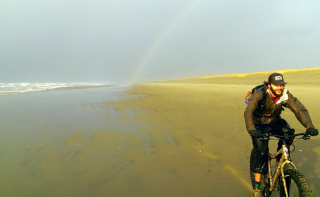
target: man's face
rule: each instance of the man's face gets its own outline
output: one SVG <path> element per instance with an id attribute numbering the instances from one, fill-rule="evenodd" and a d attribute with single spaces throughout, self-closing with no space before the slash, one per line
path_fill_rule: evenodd
<path id="1" fill-rule="evenodd" d="M 282 95 L 284 87 L 284 85 L 280 84 L 282 85 L 278 85 L 270 84 L 269 87 L 274 96 L 278 97 Z"/>

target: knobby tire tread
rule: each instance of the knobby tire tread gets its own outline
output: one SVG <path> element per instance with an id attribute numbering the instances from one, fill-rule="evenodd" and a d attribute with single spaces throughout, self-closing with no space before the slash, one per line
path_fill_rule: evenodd
<path id="1" fill-rule="evenodd" d="M 293 169 L 286 169 L 284 172 L 285 175 L 289 175 L 294 182 L 295 182 L 299 189 L 300 196 L 305 197 L 313 197 L 312 191 L 310 186 L 308 182 L 304 176 L 302 175 L 300 171 Z M 285 195 L 282 188 L 281 190 L 280 188 L 280 197 L 285 197 Z M 281 186 L 283 187 L 282 184 Z"/>

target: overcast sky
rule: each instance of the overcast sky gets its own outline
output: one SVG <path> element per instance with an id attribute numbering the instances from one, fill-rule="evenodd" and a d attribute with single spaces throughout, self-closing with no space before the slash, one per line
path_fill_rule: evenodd
<path id="1" fill-rule="evenodd" d="M 0 0 L 0 82 L 86 82 L 119 83 L 137 82 L 148 80 L 162 80 L 191 77 L 288 69 L 319 67 L 320 59 L 319 53 L 320 49 L 320 1 L 303 0 L 299 1 L 289 0 L 285 1 L 273 0 L 260 1 L 234 0 L 108 0 L 101 1 L 93 0 L 36 0 Z"/>

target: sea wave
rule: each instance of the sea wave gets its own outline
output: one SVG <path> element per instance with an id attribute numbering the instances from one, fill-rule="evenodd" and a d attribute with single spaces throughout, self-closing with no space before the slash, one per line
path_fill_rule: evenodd
<path id="1" fill-rule="evenodd" d="M 39 91 L 55 90 L 68 89 L 75 89 L 88 88 L 107 87 L 112 86 L 114 85 L 106 84 L 98 84 L 78 83 L 0 83 L 0 95 L 13 94 L 30 92 Z"/>

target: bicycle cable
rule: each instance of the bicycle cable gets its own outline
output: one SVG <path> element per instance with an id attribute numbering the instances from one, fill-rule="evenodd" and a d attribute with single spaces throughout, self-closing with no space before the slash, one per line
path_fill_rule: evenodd
<path id="1" fill-rule="evenodd" d="M 295 147 L 294 143 L 297 141 L 301 139 L 302 138 L 298 139 L 291 144 L 288 148 L 290 151 L 290 153 L 293 153 L 295 151 Z M 278 139 L 271 139 L 271 138 L 268 140 L 280 140 Z M 293 148 L 291 151 L 290 148 L 292 145 L 293 147 Z M 285 141 L 287 141 L 286 139 Z"/>
<path id="2" fill-rule="evenodd" d="M 295 151 L 295 146 L 292 142 L 291 146 L 293 146 L 293 149 L 291 151 L 289 146 L 290 153 L 296 152 Z"/>
<path id="3" fill-rule="evenodd" d="M 290 153 L 293 153 L 295 151 L 295 147 L 294 143 L 295 143 L 300 140 L 303 139 L 302 137 L 297 139 L 291 144 L 293 146 L 293 150 L 290 151 Z"/>
<path id="4" fill-rule="evenodd" d="M 303 137 L 299 138 L 294 141 L 293 142 L 288 148 L 290 151 L 290 153 L 296 152 L 295 151 L 296 148 L 294 144 L 295 143 L 300 140 L 304 138 L 301 138 Z M 289 142 L 289 139 L 281 139 L 281 140 L 288 142 Z M 280 140 L 280 139 L 270 138 L 268 139 L 271 140 Z M 290 146 L 294 147 L 292 148 L 294 149 L 290 150 Z"/>

